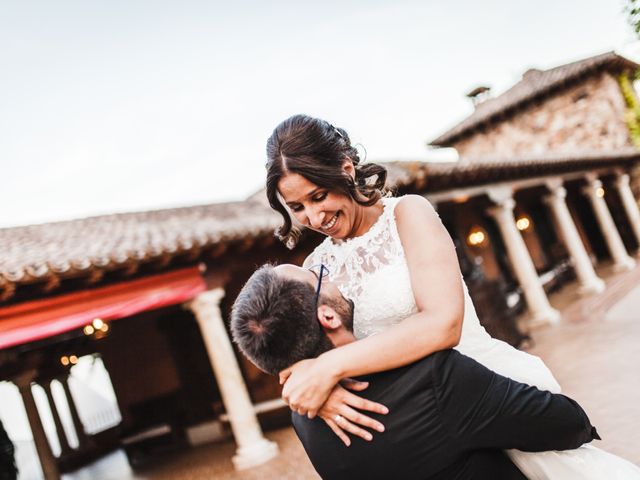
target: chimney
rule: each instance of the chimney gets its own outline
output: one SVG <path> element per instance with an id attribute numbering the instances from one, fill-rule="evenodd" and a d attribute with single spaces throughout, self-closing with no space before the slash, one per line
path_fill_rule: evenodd
<path id="1" fill-rule="evenodd" d="M 470 98 L 475 108 L 480 104 L 491 98 L 491 88 L 487 86 L 478 86 L 470 91 L 470 92 L 465 95 Z"/>
<path id="2" fill-rule="evenodd" d="M 534 78 L 541 73 L 542 73 L 542 70 L 534 68 L 529 69 L 523 73 L 522 78 L 525 80 L 529 80 Z"/>

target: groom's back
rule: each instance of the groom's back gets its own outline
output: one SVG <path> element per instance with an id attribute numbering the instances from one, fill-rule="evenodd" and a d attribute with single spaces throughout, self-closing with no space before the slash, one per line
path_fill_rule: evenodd
<path id="1" fill-rule="evenodd" d="M 451 441 L 452 437 L 443 423 L 438 406 L 434 383 L 439 380 L 434 370 L 452 353 L 444 350 L 408 366 L 366 377 L 371 384 L 361 395 L 384 404 L 390 409 L 389 415 L 371 415 L 385 425 L 385 433 L 374 433 L 374 441 L 368 442 L 353 436 L 351 447 L 346 447 L 320 418 L 311 420 L 293 413 L 293 421 L 296 432 L 314 466 L 323 478 L 331 479 L 380 478 L 426 479 L 444 474 L 443 478 L 463 478 L 461 474 L 469 465 L 469 454 L 456 448 Z M 497 461 L 510 463 L 505 457 Z"/>

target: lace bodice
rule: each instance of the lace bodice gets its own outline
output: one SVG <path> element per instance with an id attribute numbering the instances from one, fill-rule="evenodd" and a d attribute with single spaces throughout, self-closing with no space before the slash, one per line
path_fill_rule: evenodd
<path id="1" fill-rule="evenodd" d="M 378 332 L 398 322 L 417 311 L 411 287 L 408 269 L 405 260 L 404 253 L 395 224 L 394 210 L 399 198 L 383 198 L 384 209 L 377 221 L 364 235 L 338 242 L 328 237 L 318 246 L 305 262 L 307 266 L 323 263 L 329 268 L 331 280 L 337 284 L 344 296 L 353 300 L 355 304 L 354 321 L 354 333 L 358 339 Z"/>
<path id="2" fill-rule="evenodd" d="M 396 226 L 395 207 L 402 197 L 396 198 L 383 198 L 384 209 L 377 221 L 364 235 L 338 242 L 328 237 L 315 249 L 305 262 L 305 266 L 323 263 L 329 268 L 331 280 L 336 283 L 344 296 L 353 300 L 355 305 L 354 318 L 354 333 L 357 338 L 362 338 L 381 332 L 390 326 L 398 323 L 417 311 L 404 251 Z M 471 349 L 484 339 L 491 339 L 480 324 L 464 281 L 465 314 L 461 341 L 459 347 L 461 351 L 466 345 Z"/>

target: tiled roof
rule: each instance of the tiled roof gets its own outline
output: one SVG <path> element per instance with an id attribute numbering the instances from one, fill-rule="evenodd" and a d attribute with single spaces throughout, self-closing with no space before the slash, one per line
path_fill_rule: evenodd
<path id="1" fill-rule="evenodd" d="M 3 285 L 39 282 L 54 276 L 61 278 L 88 275 L 91 271 L 120 269 L 132 262 L 144 262 L 190 252 L 197 253 L 201 249 L 246 238 L 265 235 L 272 236 L 274 228 L 280 223 L 279 215 L 257 202 L 234 202 L 154 211 L 115 214 L 37 225 L 0 229 L 0 298 Z"/>
<path id="2" fill-rule="evenodd" d="M 130 268 L 134 271 L 141 264 L 169 261 L 176 256 L 184 254 L 196 261 L 205 249 L 214 249 L 235 242 L 244 242 L 259 238 L 272 239 L 274 230 L 281 222 L 280 216 L 269 208 L 263 193 L 258 192 L 246 201 L 151 211 L 106 215 L 74 220 L 37 225 L 0 229 L 0 302 L 11 298 L 17 286 L 37 283 L 50 284 L 49 290 L 56 289 L 60 281 L 69 278 L 93 278 L 97 283 L 105 272 Z M 434 164 L 421 162 L 389 162 L 384 164 L 388 170 L 388 185 L 402 191 L 430 192 L 529 177 L 575 171 L 640 161 L 640 153 L 635 150 L 605 154 L 544 157 L 513 160 L 480 160 L 461 163 Z"/>
<path id="3" fill-rule="evenodd" d="M 606 69 L 618 71 L 624 69 L 637 69 L 639 65 L 612 52 L 602 54 L 547 70 L 540 70 L 532 69 L 525 72 L 522 79 L 507 91 L 497 97 L 485 100 L 478 105 L 473 113 L 454 127 L 432 141 L 430 145 L 443 147 L 448 146 L 481 125 L 490 122 L 500 116 L 509 114 L 525 103 L 546 95 L 550 92 L 561 87 L 566 84 L 583 76 Z"/>
<path id="4" fill-rule="evenodd" d="M 435 192 L 450 189 L 512 181 L 520 179 L 560 175 L 572 172 L 585 172 L 597 169 L 615 167 L 623 167 L 640 162 L 640 151 L 635 149 L 626 149 L 617 151 L 605 152 L 592 152 L 577 154 L 559 154 L 531 157 L 522 157 L 515 159 L 473 159 L 469 161 L 437 164 L 424 164 L 424 192 Z"/>

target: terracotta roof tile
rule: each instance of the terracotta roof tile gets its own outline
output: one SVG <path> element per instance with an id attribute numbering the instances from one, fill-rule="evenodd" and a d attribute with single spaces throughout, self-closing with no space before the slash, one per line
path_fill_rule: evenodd
<path id="1" fill-rule="evenodd" d="M 270 209 L 256 202 L 235 202 L 227 203 L 153 211 L 107 215 L 45 224 L 0 229 L 0 276 L 12 283 L 29 283 L 51 275 L 72 276 L 94 268 L 109 269 L 124 265 L 133 260 L 150 260 L 164 255 L 187 251 L 196 248 L 241 239 L 247 236 L 271 235 L 274 229 L 279 223 L 279 216 Z"/>

